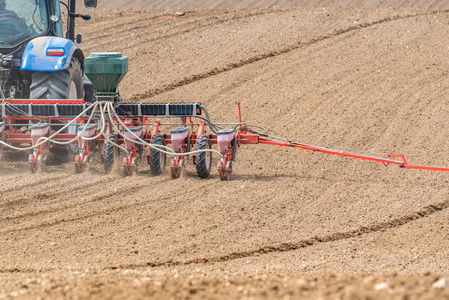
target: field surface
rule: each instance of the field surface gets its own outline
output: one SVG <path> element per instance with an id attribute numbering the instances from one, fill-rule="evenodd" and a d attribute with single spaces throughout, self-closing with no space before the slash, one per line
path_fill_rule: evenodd
<path id="1" fill-rule="evenodd" d="M 180 179 L 172 180 L 166 175 L 152 178 L 144 159 L 136 176 L 126 178 L 104 174 L 98 158 L 84 175 L 75 174 L 73 165 L 49 166 L 39 174 L 30 175 L 25 156 L 8 153 L 0 163 L 0 299 L 20 298 L 27 299 L 87 298 L 164 299 L 299 299 L 426 299 L 449 298 L 449 173 L 401 169 L 396 166 L 268 145 L 252 145 L 239 148 L 233 181 L 221 182 L 216 170 L 208 180 L 197 179 L 194 166 L 189 165 Z M 78 22 L 78 30 L 84 34 L 83 49 L 86 55 L 96 51 L 118 51 L 129 57 L 130 71 L 121 86 L 122 97 L 133 102 L 199 101 L 206 105 L 214 122 L 233 122 L 237 120 L 237 102 L 241 103 L 245 122 L 267 128 L 274 135 L 381 153 L 404 153 L 411 164 L 449 165 L 449 59 L 449 13 L 442 10 L 407 8 L 380 8 L 287 8 L 211 9 L 108 11 L 94 11 L 90 22 Z M 443 8 L 446 4 L 434 1 L 434 8 Z"/>
<path id="2" fill-rule="evenodd" d="M 382 0 L 212 0 L 152 0 L 154 1 L 140 0 L 127 1 L 119 0 L 98 0 L 98 9 L 103 10 L 116 10 L 139 9 L 179 9 L 202 8 L 258 8 L 279 6 L 282 7 L 348 7 L 371 8 L 399 8 L 403 7 L 408 8 L 422 8 L 445 9 L 449 9 L 449 2 L 440 0 Z M 82 6 L 82 1 L 78 0 Z"/>

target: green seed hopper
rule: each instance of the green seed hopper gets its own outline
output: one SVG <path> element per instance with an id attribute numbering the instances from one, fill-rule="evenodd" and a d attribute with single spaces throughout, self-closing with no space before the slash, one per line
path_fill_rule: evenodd
<path id="1" fill-rule="evenodd" d="M 95 87 L 97 91 L 97 94 L 104 95 L 115 95 L 117 92 L 117 87 L 128 71 L 128 58 L 117 52 L 98 52 L 96 53 L 91 53 L 90 56 L 85 59 L 84 64 L 84 71 L 86 75 Z"/>

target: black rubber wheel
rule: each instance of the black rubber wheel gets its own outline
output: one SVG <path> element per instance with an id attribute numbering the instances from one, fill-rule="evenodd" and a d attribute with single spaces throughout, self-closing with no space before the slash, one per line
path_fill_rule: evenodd
<path id="1" fill-rule="evenodd" d="M 123 168 L 123 177 L 130 177 L 134 175 L 132 174 L 137 174 L 138 172 L 138 165 L 131 165 L 129 168 L 125 166 Z"/>
<path id="2" fill-rule="evenodd" d="M 115 156 L 117 155 L 117 151 L 115 145 L 108 141 L 110 140 L 116 144 L 118 139 L 117 135 L 113 134 L 109 134 L 108 136 L 109 140 L 106 139 L 104 143 L 103 160 L 103 164 L 105 172 L 108 173 L 111 171 L 114 164 Z"/>
<path id="3" fill-rule="evenodd" d="M 171 172 L 170 170 L 170 178 L 172 179 L 176 179 L 180 177 L 181 175 L 181 173 L 182 167 L 179 166 L 175 168 L 170 168 Z"/>
<path id="4" fill-rule="evenodd" d="M 53 72 L 33 72 L 30 89 L 30 99 L 81 99 L 84 95 L 84 85 L 82 72 L 80 64 L 76 58 L 72 58 L 69 66 L 65 69 Z"/>
<path id="5" fill-rule="evenodd" d="M 30 166 L 31 172 L 32 174 L 37 173 L 39 173 L 43 168 L 43 164 L 45 163 L 44 159 L 44 155 L 43 154 L 39 154 L 38 158 L 36 163 L 30 162 Z"/>
<path id="6" fill-rule="evenodd" d="M 38 163 L 36 162 L 30 162 L 30 169 L 32 174 L 36 173 L 38 170 Z"/>
<path id="7" fill-rule="evenodd" d="M 161 174 L 165 171 L 166 163 L 166 154 L 156 150 L 152 148 L 150 148 L 149 158 L 150 170 L 152 175 L 157 176 Z M 151 144 L 160 145 L 166 145 L 165 140 L 163 135 L 157 134 L 152 137 Z"/>
<path id="8" fill-rule="evenodd" d="M 75 166 L 75 170 L 77 174 L 80 174 L 84 172 L 84 165 L 80 165 L 76 164 Z"/>
<path id="9" fill-rule="evenodd" d="M 33 72 L 32 74 L 30 90 L 30 99 L 80 99 L 84 97 L 84 84 L 82 72 L 80 64 L 76 58 L 72 58 L 69 66 L 63 70 L 52 72 Z M 71 144 L 69 145 L 56 145 L 49 151 L 53 154 L 54 162 L 57 163 L 63 163 L 71 159 L 78 151 L 78 144 Z M 76 133 L 76 124 L 75 126 L 68 128 L 68 133 Z M 62 127 L 56 126 L 52 126 L 52 130 L 58 130 Z"/>
<path id="10" fill-rule="evenodd" d="M 212 152 L 206 151 L 208 152 L 201 152 L 194 154 L 196 155 L 196 159 L 195 161 L 197 173 L 198 177 L 203 178 L 207 178 L 210 174 L 212 163 Z M 209 135 L 200 135 L 197 140 L 196 146 L 196 150 L 202 150 L 211 149 L 211 144 Z"/>
<path id="11" fill-rule="evenodd" d="M 220 170 L 220 179 L 226 181 L 230 181 L 231 179 L 231 170 Z"/>
<path id="12" fill-rule="evenodd" d="M 79 162 L 79 154 L 77 154 L 76 156 L 75 154 L 73 161 L 75 165 L 75 170 L 77 174 L 80 174 L 84 172 L 86 168 L 86 162 Z"/>

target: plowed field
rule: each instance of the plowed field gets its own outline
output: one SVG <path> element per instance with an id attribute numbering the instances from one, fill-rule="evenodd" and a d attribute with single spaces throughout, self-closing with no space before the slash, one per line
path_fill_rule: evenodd
<path id="1" fill-rule="evenodd" d="M 213 0 L 155 0 L 151 1 L 141 0 L 126 1 L 118 0 L 99 0 L 97 9 L 101 10 L 146 9 L 180 9 L 203 8 L 255 8 L 280 6 L 287 7 L 348 7 L 371 8 L 386 8 L 390 7 L 399 8 L 403 7 L 408 8 L 420 8 L 449 9 L 449 4 L 447 1 L 437 0 L 346 0 Z M 79 5 L 83 5 L 83 1 L 79 0 Z"/>
<path id="2" fill-rule="evenodd" d="M 180 179 L 172 180 L 167 175 L 152 177 L 144 160 L 136 176 L 126 178 L 104 174 L 98 159 L 84 175 L 74 174 L 73 165 L 49 166 L 38 174 L 30 175 L 25 155 L 7 154 L 0 165 L 0 298 L 62 298 L 189 299 L 193 298 L 294 299 L 301 297 L 331 299 L 424 299 L 449 298 L 449 173 L 403 169 L 378 163 L 295 149 L 253 144 L 239 148 L 232 182 L 220 181 L 217 171 L 207 180 L 197 179 L 194 166 L 189 165 Z M 165 10 L 97 11 L 90 22 L 79 21 L 78 28 L 84 35 L 83 49 L 86 55 L 96 51 L 118 51 L 129 57 L 130 71 L 121 85 L 121 95 L 131 102 L 153 102 L 198 101 L 206 105 L 214 122 L 233 122 L 237 120 L 237 102 L 241 102 L 244 121 L 264 127 L 274 135 L 381 153 L 404 153 L 411 164 L 449 166 L 449 59 L 449 12 L 425 9 L 303 8 L 243 9 L 183 10 L 184 14 Z"/>

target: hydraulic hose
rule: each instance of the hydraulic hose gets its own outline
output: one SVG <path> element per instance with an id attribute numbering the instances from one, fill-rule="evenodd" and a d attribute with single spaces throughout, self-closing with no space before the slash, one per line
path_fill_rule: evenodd
<path id="1" fill-rule="evenodd" d="M 213 125 L 212 127 L 212 122 L 211 122 L 209 114 L 206 108 L 202 105 L 200 105 L 200 107 L 204 112 L 205 113 L 207 122 L 209 127 L 213 133 L 217 134 L 218 132 L 214 127 Z"/>

